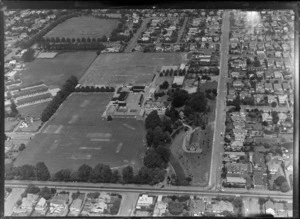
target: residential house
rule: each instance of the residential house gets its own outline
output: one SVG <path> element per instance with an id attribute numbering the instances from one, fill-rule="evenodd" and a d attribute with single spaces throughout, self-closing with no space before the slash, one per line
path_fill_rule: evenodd
<path id="1" fill-rule="evenodd" d="M 279 83 L 274 83 L 274 91 L 277 93 L 282 93 L 283 90 L 281 84 Z"/>
<path id="2" fill-rule="evenodd" d="M 283 77 L 282 73 L 278 71 L 274 71 L 274 78 L 277 79 L 283 79 Z"/>
<path id="3" fill-rule="evenodd" d="M 276 103 L 277 101 L 275 95 L 267 95 L 268 99 L 268 103 L 270 104 L 274 102 Z"/>
<path id="4" fill-rule="evenodd" d="M 246 179 L 240 176 L 232 177 L 234 176 L 226 176 L 226 182 L 230 184 L 243 185 L 247 184 L 246 183 Z"/>
<path id="5" fill-rule="evenodd" d="M 204 214 L 205 212 L 205 203 L 202 199 L 198 200 L 200 199 L 194 199 L 192 202 L 193 209 L 193 213 L 194 215 L 192 216 L 200 216 Z"/>
<path id="6" fill-rule="evenodd" d="M 233 122 L 233 125 L 235 129 L 244 129 L 245 127 L 245 122 L 243 121 L 237 121 Z"/>
<path id="7" fill-rule="evenodd" d="M 269 92 L 274 92 L 272 83 L 268 82 L 270 83 L 265 83 L 265 90 Z"/>
<path id="8" fill-rule="evenodd" d="M 265 93 L 265 91 L 263 83 L 262 82 L 260 83 L 256 83 L 256 92 L 259 93 Z"/>
<path id="9" fill-rule="evenodd" d="M 264 156 L 264 154 L 259 152 L 254 152 L 253 157 L 253 165 L 255 169 L 259 170 L 264 171 L 266 170 L 266 166 Z"/>
<path id="10" fill-rule="evenodd" d="M 270 79 L 274 77 L 273 75 L 275 75 L 273 73 L 268 71 L 269 72 L 265 72 L 265 77 L 266 79 Z"/>
<path id="11" fill-rule="evenodd" d="M 153 197 L 146 195 L 148 194 L 144 194 L 141 196 L 139 196 L 136 208 L 138 209 L 142 207 L 140 206 L 151 206 L 149 205 L 153 204 Z"/>
<path id="12" fill-rule="evenodd" d="M 242 174 L 246 172 L 247 172 L 248 168 L 248 164 L 240 163 L 226 163 L 225 166 L 227 170 L 227 173 L 231 173 Z"/>
<path id="13" fill-rule="evenodd" d="M 232 78 L 238 78 L 240 74 L 239 72 L 232 72 L 231 75 Z"/>
<path id="14" fill-rule="evenodd" d="M 33 207 L 37 202 L 39 196 L 35 194 L 28 193 L 27 196 L 27 197 L 22 199 L 22 203 L 20 207 L 22 209 L 26 210 L 27 212 L 31 212 L 33 209 Z"/>
<path id="15" fill-rule="evenodd" d="M 243 82 L 239 80 L 235 80 L 234 82 L 233 80 L 233 87 L 236 88 L 240 88 L 244 87 L 244 83 Z"/>
<path id="16" fill-rule="evenodd" d="M 69 200 L 69 195 L 67 194 L 58 194 L 51 199 L 50 203 L 50 207 L 48 212 L 47 215 L 50 214 L 50 215 L 65 216 L 63 215 L 63 211 L 65 211 L 67 207 L 67 204 Z"/>
<path id="17" fill-rule="evenodd" d="M 83 204 L 83 200 L 81 199 L 75 199 L 72 203 L 70 207 L 70 212 L 73 214 L 78 215 L 80 212 L 82 204 Z"/>
<path id="18" fill-rule="evenodd" d="M 281 123 L 285 122 L 285 121 L 287 118 L 287 114 L 282 112 L 279 112 L 278 114 L 280 124 Z"/>
<path id="19" fill-rule="evenodd" d="M 272 122 L 272 118 L 273 119 L 271 114 L 267 113 L 262 113 L 262 121 Z"/>
<path id="20" fill-rule="evenodd" d="M 281 94 L 283 95 L 278 95 L 279 103 L 281 104 L 285 104 L 288 98 L 287 94 Z"/>
<path id="21" fill-rule="evenodd" d="M 38 202 L 35 207 L 35 211 L 46 212 L 47 210 L 47 205 L 46 198 L 45 200 L 42 196 Z"/>
<path id="22" fill-rule="evenodd" d="M 228 202 L 226 202 L 222 200 L 222 201 L 217 202 L 213 204 L 212 205 L 212 212 L 218 214 L 216 213 L 221 213 L 225 211 L 228 211 L 233 213 L 234 208 L 233 207 L 232 203 Z"/>
<path id="23" fill-rule="evenodd" d="M 266 214 L 270 214 L 274 216 L 276 215 L 275 208 L 275 206 L 273 202 L 269 200 L 265 203 L 265 210 Z"/>
<path id="24" fill-rule="evenodd" d="M 262 94 L 255 94 L 257 95 L 253 95 L 256 103 L 260 103 L 264 101 L 264 95 Z"/>
<path id="25" fill-rule="evenodd" d="M 289 83 L 285 81 L 285 82 L 282 83 L 283 91 L 285 91 L 289 90 Z"/>
<path id="26" fill-rule="evenodd" d="M 237 138 L 236 140 L 231 143 L 230 148 L 235 151 L 240 151 L 242 149 L 243 145 L 243 140 L 245 139 L 241 139 Z"/>

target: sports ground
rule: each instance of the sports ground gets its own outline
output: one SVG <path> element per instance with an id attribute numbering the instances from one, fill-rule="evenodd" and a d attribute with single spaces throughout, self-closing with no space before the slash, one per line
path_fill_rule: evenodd
<path id="1" fill-rule="evenodd" d="M 76 76 L 79 79 L 94 60 L 96 56 L 96 51 L 80 51 L 78 52 L 67 52 L 56 55 L 53 59 L 36 59 L 32 62 L 26 64 L 26 69 L 22 71 L 18 74 L 23 82 L 21 86 L 29 86 L 37 82 L 43 81 L 50 89 L 59 87 L 72 75 Z"/>
<path id="2" fill-rule="evenodd" d="M 79 83 L 83 85 L 106 85 L 113 86 L 125 84 L 140 85 L 148 85 L 151 81 L 155 73 L 156 73 L 160 70 L 162 66 L 178 65 L 181 63 L 186 61 L 186 57 L 185 53 L 111 53 L 107 54 L 100 54 L 80 80 Z"/>
<path id="3" fill-rule="evenodd" d="M 103 19 L 92 17 L 88 17 L 80 16 L 82 17 L 77 17 L 71 18 L 62 23 L 58 25 L 46 34 L 45 37 L 56 37 L 63 38 L 61 37 L 70 38 L 81 38 L 83 37 L 88 38 L 86 37 L 95 38 L 100 38 L 105 35 L 105 36 L 109 37 L 112 31 L 118 26 L 119 22 L 118 20 L 114 19 Z"/>
<path id="4" fill-rule="evenodd" d="M 127 165 L 131 165 L 134 169 L 138 169 L 142 164 L 142 157 L 145 153 L 146 147 L 144 142 L 145 136 L 144 126 L 143 122 L 135 119 L 114 119 L 109 122 L 101 117 L 107 104 L 112 97 L 112 94 L 107 94 L 75 93 L 68 97 L 59 110 L 49 121 L 34 138 L 23 152 L 19 156 L 15 162 L 15 165 L 31 164 L 34 165 L 40 161 L 44 161 L 52 173 L 64 168 L 76 169 L 83 164 L 94 166 L 99 163 L 106 164 L 113 168 L 121 168 Z"/>

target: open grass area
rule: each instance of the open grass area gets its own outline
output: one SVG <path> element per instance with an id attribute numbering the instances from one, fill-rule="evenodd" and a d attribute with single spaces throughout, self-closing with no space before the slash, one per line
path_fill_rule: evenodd
<path id="1" fill-rule="evenodd" d="M 83 85 L 107 85 L 112 86 L 125 84 L 146 85 L 150 83 L 155 73 L 160 70 L 162 66 L 167 65 L 179 65 L 183 62 L 185 62 L 185 54 L 181 53 L 108 53 L 99 55 L 81 79 L 79 83 Z"/>
<path id="2" fill-rule="evenodd" d="M 47 106 L 49 103 L 49 101 L 45 102 L 43 102 L 27 106 L 26 106 L 19 108 L 18 109 L 19 113 L 24 116 L 28 116 L 40 118 L 41 115 L 43 111 Z"/>
<path id="3" fill-rule="evenodd" d="M 80 38 L 85 37 L 96 38 L 100 38 L 105 35 L 105 36 L 109 37 L 112 31 L 118 26 L 119 22 L 118 20 L 114 19 L 102 19 L 94 17 L 82 16 L 80 17 L 73 17 L 58 25 L 46 34 L 45 37 L 58 37 L 63 38 L 61 37 L 70 38 Z"/>
<path id="4" fill-rule="evenodd" d="M 142 164 L 142 157 L 146 151 L 144 125 L 142 121 L 138 121 L 134 119 L 114 119 L 110 122 L 101 117 L 107 104 L 112 97 L 112 94 L 95 93 L 95 94 L 74 93 L 70 96 L 66 100 L 56 113 L 34 138 L 14 163 L 17 165 L 30 164 L 35 164 L 40 161 L 44 161 L 52 173 L 64 168 L 76 169 L 81 165 L 85 163 L 92 166 L 101 163 L 109 165 L 113 168 L 121 168 L 127 165 L 131 165 L 136 171 Z"/>
<path id="5" fill-rule="evenodd" d="M 36 59 L 32 62 L 26 64 L 26 69 L 20 72 L 19 75 L 22 81 L 23 81 L 22 86 L 29 86 L 37 82 L 43 81 L 50 89 L 59 87 L 72 75 L 76 76 L 79 79 L 94 60 L 96 56 L 96 51 L 81 51 L 79 52 L 67 52 L 59 54 L 53 59 Z"/>
<path id="6" fill-rule="evenodd" d="M 5 132 L 12 132 L 14 128 L 18 125 L 19 122 L 20 121 L 14 118 L 6 118 L 4 122 L 5 126 Z"/>

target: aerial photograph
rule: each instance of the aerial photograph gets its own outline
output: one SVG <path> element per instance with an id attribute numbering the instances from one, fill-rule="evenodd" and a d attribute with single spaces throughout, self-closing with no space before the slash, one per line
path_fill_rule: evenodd
<path id="1" fill-rule="evenodd" d="M 294 123 L 295 58 L 295 11 L 286 9 L 245 10 L 235 9 L 123 9 L 4 9 L 4 109 L 5 133 L 4 216 L 11 217 L 184 217 L 293 217 L 297 209 L 293 209 Z"/>

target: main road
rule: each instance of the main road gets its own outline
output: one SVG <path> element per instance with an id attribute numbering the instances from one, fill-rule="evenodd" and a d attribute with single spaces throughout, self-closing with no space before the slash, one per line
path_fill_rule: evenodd
<path id="1" fill-rule="evenodd" d="M 185 194 L 206 195 L 215 196 L 219 195 L 230 196 L 255 197 L 271 197 L 279 199 L 292 199 L 292 192 L 285 193 L 274 191 L 259 191 L 251 190 L 247 191 L 243 190 L 239 191 L 240 190 L 230 190 L 222 192 L 216 191 L 212 191 L 202 190 L 195 186 L 194 187 L 190 186 L 170 186 L 163 188 L 156 186 L 145 185 L 129 184 L 124 184 L 96 183 L 65 182 L 41 181 L 28 181 L 24 180 L 20 181 L 16 180 L 6 180 L 4 185 L 13 188 L 27 188 L 28 184 L 32 184 L 39 187 L 43 187 L 45 186 L 61 190 L 82 191 L 96 191 L 119 192 L 132 192 L 145 193 L 170 194 Z"/>
<path id="2" fill-rule="evenodd" d="M 215 188 L 219 182 L 220 176 L 220 170 L 222 159 L 222 154 L 224 151 L 222 143 L 222 139 L 221 132 L 225 132 L 226 106 L 226 97 L 227 91 L 226 84 L 226 80 L 228 73 L 228 67 L 229 33 L 230 25 L 229 20 L 230 10 L 225 10 L 223 14 L 222 25 L 222 32 L 220 54 L 220 71 L 218 83 L 217 94 L 216 113 L 214 125 L 214 133 L 212 151 L 211 165 L 210 169 L 209 186 Z"/>

